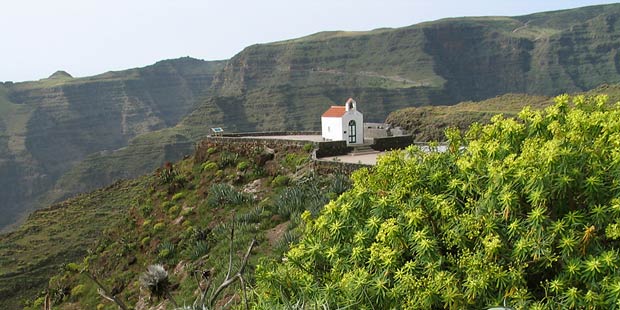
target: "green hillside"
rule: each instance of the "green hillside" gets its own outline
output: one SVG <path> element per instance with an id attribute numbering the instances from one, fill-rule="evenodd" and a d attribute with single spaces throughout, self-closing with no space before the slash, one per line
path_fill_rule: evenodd
<path id="1" fill-rule="evenodd" d="M 21 309 L 24 302 L 30 301 L 44 290 L 51 276 L 59 272 L 64 264 L 81 259 L 99 238 L 105 229 L 118 223 L 125 215 L 129 206 L 143 193 L 149 177 L 140 180 L 120 182 L 103 189 L 62 202 L 32 213 L 19 228 L 8 234 L 0 235 L 0 307 L 4 309 Z"/>
<path id="2" fill-rule="evenodd" d="M 455 127 L 465 131 L 473 122 L 487 124 L 495 114 L 502 114 L 507 117 L 515 117 L 520 110 L 527 106 L 538 109 L 551 105 L 553 101 L 553 97 L 522 94 L 505 94 L 493 98 L 475 102 L 468 101 L 449 106 L 445 105 L 414 107 L 394 111 L 388 115 L 386 122 L 394 126 L 402 127 L 414 136 L 414 140 L 423 142 L 434 141 L 441 141 L 445 140 L 444 131 L 450 127 Z M 611 102 L 620 102 L 620 84 L 606 85 L 606 84 L 586 92 L 573 94 L 577 95 L 592 96 L 603 94 L 608 95 Z"/>
<path id="3" fill-rule="evenodd" d="M 487 17 L 447 19 L 401 28 L 359 32 L 327 32 L 287 41 L 250 46 L 230 60 L 213 82 L 214 96 L 209 98 L 183 122 L 193 126 L 205 121 L 237 130 L 267 130 L 274 128 L 316 129 L 320 122 L 318 115 L 331 104 L 342 104 L 343 98 L 354 96 L 370 120 L 381 121 L 392 111 L 405 107 L 427 105 L 452 104 L 462 101 L 484 99 L 507 93 L 523 93 L 551 96 L 566 92 L 577 92 L 594 88 L 603 83 L 616 83 L 620 81 L 615 58 L 618 47 L 617 16 L 620 11 L 620 5 L 603 6 L 515 17 Z"/>
<path id="4" fill-rule="evenodd" d="M 36 200 L 48 193 L 59 178 L 77 163 L 94 153 L 114 150 L 125 146 L 136 136 L 175 125 L 195 104 L 196 99 L 206 95 L 214 72 L 221 67 L 222 62 L 207 62 L 186 58 L 164 61 L 148 67 L 117 72 L 109 72 L 98 76 L 83 78 L 73 78 L 67 73 L 57 72 L 49 78 L 33 82 L 15 83 L 5 83 L 0 86 L 0 160 L 1 183 L 14 185 L 0 187 L 0 228 L 15 222 L 18 215 L 42 205 Z"/>
<path id="5" fill-rule="evenodd" d="M 91 262 L 89 271 L 110 289 L 122 291 L 122 298 L 133 307 L 144 295 L 140 293 L 136 278 L 148 264 L 160 262 L 171 268 L 180 263 L 184 271 L 173 275 L 180 285 L 174 294 L 188 301 L 196 287 L 189 268 L 214 268 L 214 276 L 223 277 L 222 261 L 226 261 L 228 250 L 227 236 L 233 214 L 236 214 L 237 236 L 234 246 L 243 251 L 253 237 L 260 241 L 253 253 L 250 269 L 254 268 L 259 258 L 280 255 L 297 236 L 295 229 L 299 223 L 299 214 L 309 208 L 316 213 L 331 198 L 336 197 L 349 187 L 347 177 L 331 170 L 322 173 L 312 165 L 308 151 L 312 145 L 302 142 L 285 145 L 269 142 L 263 146 L 254 142 L 230 144 L 216 141 L 204 141 L 192 157 L 134 180 L 118 182 L 106 188 L 77 197 L 35 212 L 15 231 L 0 237 L 0 309 L 18 309 L 25 305 L 34 305 L 32 309 L 39 309 L 42 298 L 48 291 L 56 309 L 96 309 L 98 304 L 105 304 L 104 309 L 116 309 L 113 305 L 104 302 L 97 294 L 97 287 L 84 276 L 67 271 L 68 263 L 81 263 L 84 256 Z"/>

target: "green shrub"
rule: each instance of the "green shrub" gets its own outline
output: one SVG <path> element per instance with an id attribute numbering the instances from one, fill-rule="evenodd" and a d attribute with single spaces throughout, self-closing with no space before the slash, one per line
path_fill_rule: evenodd
<path id="1" fill-rule="evenodd" d="M 212 171 L 217 169 L 218 167 L 217 163 L 216 163 L 212 161 L 207 161 L 201 165 L 201 170 L 204 171 Z"/>
<path id="2" fill-rule="evenodd" d="M 259 223 L 261 219 L 261 216 L 264 210 L 264 207 L 260 206 L 258 206 L 251 210 L 250 212 L 242 214 L 238 216 L 237 217 L 237 221 L 244 224 Z"/>
<path id="3" fill-rule="evenodd" d="M 149 226 L 150 228 L 150 226 L 152 222 L 153 221 L 149 219 L 145 219 L 142 225 L 143 230 L 144 229 L 147 229 Z"/>
<path id="4" fill-rule="evenodd" d="M 258 166 L 254 166 L 249 173 L 247 177 L 249 180 L 253 180 L 264 177 L 266 175 L 266 171 L 264 167 Z"/>
<path id="5" fill-rule="evenodd" d="M 152 239 L 148 236 L 147 236 L 143 238 L 142 238 L 140 243 L 141 243 L 142 246 L 146 246 L 150 244 L 151 240 Z"/>
<path id="6" fill-rule="evenodd" d="M 271 181 L 272 186 L 279 187 L 288 185 L 290 179 L 288 176 L 282 175 L 278 175 Z"/>
<path id="7" fill-rule="evenodd" d="M 189 250 L 189 256 L 191 260 L 197 260 L 209 253 L 210 249 L 208 242 L 205 240 L 200 240 L 193 243 Z"/>
<path id="8" fill-rule="evenodd" d="M 166 201 L 162 203 L 161 206 L 164 210 L 166 210 L 175 205 L 174 204 L 174 203 L 170 201 Z"/>
<path id="9" fill-rule="evenodd" d="M 158 248 L 158 258 L 163 259 L 171 258 L 174 254 L 176 248 L 174 244 L 168 241 L 165 241 L 160 244 Z"/>
<path id="10" fill-rule="evenodd" d="M 193 208 L 185 208 L 181 210 L 181 214 L 179 215 L 186 216 L 187 216 L 193 213 Z"/>
<path id="11" fill-rule="evenodd" d="M 158 223 L 153 226 L 153 230 L 156 232 L 160 232 L 160 231 L 164 230 L 165 226 L 165 224 L 160 222 L 161 223 Z"/>
<path id="12" fill-rule="evenodd" d="M 175 194 L 174 194 L 171 199 L 171 200 L 175 202 L 185 198 L 186 197 L 186 193 L 184 192 L 180 192 Z"/>
<path id="13" fill-rule="evenodd" d="M 38 297 L 33 303 L 33 308 L 36 309 L 41 309 L 43 305 L 45 302 L 45 296 L 41 296 L 43 297 Z"/>
<path id="14" fill-rule="evenodd" d="M 174 177 L 173 182 L 169 185 L 168 192 L 171 193 L 183 188 L 187 184 L 187 180 L 185 176 L 179 174 Z"/>
<path id="15" fill-rule="evenodd" d="M 249 196 L 242 194 L 235 190 L 235 188 L 230 185 L 223 183 L 219 183 L 217 184 L 213 184 L 209 190 L 208 194 L 207 203 L 208 207 L 229 206 L 235 206 L 243 204 L 249 201 Z"/>
<path id="16" fill-rule="evenodd" d="M 168 215 L 173 217 L 177 216 L 180 209 L 180 207 L 175 205 L 176 206 L 174 206 L 167 210 Z"/>
<path id="17" fill-rule="evenodd" d="M 213 153 L 217 152 L 217 148 L 213 147 L 211 147 L 207 149 L 207 153 L 209 154 L 213 154 Z"/>
<path id="18" fill-rule="evenodd" d="M 352 175 L 353 188 L 327 204 L 316 219 L 304 214 L 304 231 L 302 237 L 286 254 L 287 262 L 274 261 L 257 267 L 256 297 L 267 308 L 282 308 L 288 304 L 314 304 L 317 300 L 331 308 L 382 309 L 484 309 L 504 303 L 515 309 L 615 309 L 620 298 L 620 241 L 616 230 L 620 221 L 620 105 L 606 106 L 604 97 L 575 97 L 571 105 L 567 96 L 559 96 L 555 105 L 542 111 L 523 110 L 515 120 L 495 115 L 488 126 L 472 125 L 464 135 L 455 129 L 445 132 L 449 142 L 447 152 L 425 152 L 414 146 L 382 156 L 375 168 L 358 170 Z"/>
<path id="19" fill-rule="evenodd" d="M 276 213 L 286 219 L 291 219 L 297 216 L 306 210 L 310 211 L 312 215 L 317 215 L 322 208 L 328 201 L 328 196 L 330 193 L 325 191 L 322 186 L 316 183 L 318 180 L 311 179 L 297 185 L 284 188 L 275 199 L 273 204 Z"/>
<path id="20" fill-rule="evenodd" d="M 296 171 L 297 167 L 304 165 L 307 161 L 308 163 L 309 158 L 308 154 L 303 154 L 289 153 L 282 159 L 281 163 L 285 168 L 291 171 Z"/>
<path id="21" fill-rule="evenodd" d="M 82 284 L 79 284 L 72 288 L 71 292 L 71 296 L 74 297 L 78 297 L 82 295 L 86 292 L 86 286 Z"/>
<path id="22" fill-rule="evenodd" d="M 304 152 L 308 153 L 312 151 L 313 149 L 314 151 L 314 144 L 310 143 L 306 143 L 308 144 L 304 144 L 303 149 Z"/>
<path id="23" fill-rule="evenodd" d="M 169 249 L 163 249 L 159 251 L 157 256 L 159 257 L 157 258 L 163 259 L 167 258 L 172 255 L 172 254 Z"/>
<path id="24" fill-rule="evenodd" d="M 219 167 L 219 169 L 223 169 L 227 167 L 234 167 L 236 164 L 238 160 L 239 156 L 237 153 L 234 153 L 226 151 L 222 151 L 220 154 Z"/>
<path id="25" fill-rule="evenodd" d="M 160 182 L 160 184 L 166 184 L 170 182 L 174 177 L 176 175 L 176 171 L 175 171 L 173 166 L 171 162 L 166 162 L 162 168 L 158 169 L 157 174 L 159 178 Z"/>
<path id="26" fill-rule="evenodd" d="M 351 188 L 351 183 L 349 179 L 346 175 L 340 174 L 336 174 L 330 178 L 330 185 L 329 192 L 334 193 L 336 198 L 337 197 L 343 193 Z"/>
<path id="27" fill-rule="evenodd" d="M 242 161 L 237 164 L 237 170 L 241 171 L 245 171 L 249 166 L 249 162 L 246 161 Z"/>
<path id="28" fill-rule="evenodd" d="M 71 272 L 80 272 L 82 268 L 79 264 L 72 262 L 67 264 L 64 269 Z"/>
<path id="29" fill-rule="evenodd" d="M 286 231 L 282 236 L 280 240 L 278 240 L 275 246 L 275 251 L 279 253 L 282 253 L 289 249 L 290 246 L 295 243 L 298 242 L 299 238 L 300 237 L 298 232 L 296 231 Z"/>
<path id="30" fill-rule="evenodd" d="M 143 217 L 147 217 L 148 216 L 152 213 L 153 209 L 152 205 L 148 204 L 147 204 L 140 206 L 140 212 Z"/>

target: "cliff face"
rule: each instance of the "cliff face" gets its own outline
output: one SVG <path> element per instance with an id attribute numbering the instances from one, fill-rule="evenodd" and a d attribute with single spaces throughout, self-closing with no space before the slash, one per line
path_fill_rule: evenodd
<path id="1" fill-rule="evenodd" d="M 420 29 L 376 30 L 368 33 L 322 33 L 305 38 L 249 47 L 231 59 L 220 73 L 216 75 L 212 87 L 213 95 L 183 121 L 185 125 L 195 126 L 206 119 L 215 124 L 238 130 L 313 129 L 320 126 L 320 114 L 332 104 L 340 104 L 349 97 L 354 97 L 361 102 L 368 118 L 380 122 L 393 108 L 408 106 L 413 98 L 429 104 L 436 97 L 442 98 L 442 79 L 433 72 L 431 64 L 433 58 L 423 50 L 424 34 Z"/>
<path id="2" fill-rule="evenodd" d="M 0 118 L 0 132 L 4 133 L 0 142 L 0 163 L 1 181 L 0 194 L 0 213 L 7 216 L 0 217 L 0 227 L 15 221 L 16 214 L 32 206 L 36 198 L 49 190 L 60 177 L 77 163 L 92 153 L 124 147 L 136 136 L 175 125 L 193 106 L 196 99 L 206 95 L 214 72 L 220 68 L 220 62 L 212 63 L 190 59 L 180 59 L 161 62 L 149 67 L 118 72 L 111 72 L 95 77 L 76 79 L 67 74 L 54 74 L 50 78 L 39 81 L 4 85 L 1 93 L 0 108 L 4 112 Z"/>
<path id="3" fill-rule="evenodd" d="M 216 74 L 212 87 L 212 94 L 182 122 L 189 126 L 198 126 L 203 121 L 234 130 L 319 129 L 319 116 L 330 104 L 341 104 L 348 97 L 355 97 L 369 120 L 382 121 L 388 113 L 403 107 L 442 104 L 452 104 L 465 100 L 481 100 L 506 93 L 529 93 L 548 96 L 566 92 L 584 91 L 605 83 L 615 83 L 620 81 L 618 53 L 620 29 L 618 25 L 620 5 L 608 5 L 514 17 L 489 17 L 448 19 L 395 29 L 382 29 L 366 32 L 326 32 L 294 40 L 251 46 L 232 58 L 221 71 Z"/>
<path id="4" fill-rule="evenodd" d="M 44 201 L 107 184 L 120 177 L 132 177 L 148 171 L 165 160 L 174 160 L 191 150 L 191 142 L 209 133 L 211 127 L 223 127 L 227 131 L 282 130 L 315 130 L 320 128 L 320 114 L 331 105 L 340 104 L 349 97 L 355 97 L 367 121 L 383 121 L 390 112 L 407 107 L 454 104 L 466 100 L 480 100 L 511 92 L 550 96 L 565 92 L 585 91 L 601 84 L 620 82 L 620 5 L 615 4 L 513 17 L 484 17 L 448 19 L 394 29 L 381 29 L 364 32 L 325 32 L 293 40 L 250 46 L 228 61 L 208 62 L 188 58 L 161 62 L 149 67 L 109 73 L 88 78 L 75 79 L 65 72 L 37 82 L 0 85 L 0 168 L 4 187 L 0 193 L 0 212 L 32 206 L 36 197 L 45 197 Z M 0 227 L 15 220 L 10 216 L 0 218 Z"/>

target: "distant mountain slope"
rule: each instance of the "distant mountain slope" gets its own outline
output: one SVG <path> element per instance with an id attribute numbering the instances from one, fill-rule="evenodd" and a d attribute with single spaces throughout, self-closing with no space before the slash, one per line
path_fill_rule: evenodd
<path id="1" fill-rule="evenodd" d="M 323 32 L 300 38 L 248 47 L 228 61 L 209 62 L 186 58 L 161 62 L 149 67 L 109 73 L 87 78 L 74 79 L 68 74 L 59 73 L 41 81 L 15 84 L 5 83 L 0 88 L 0 184 L 8 185 L 0 190 L 0 216 L 0 227 L 13 222 L 17 213 L 37 205 L 34 201 L 41 196 L 46 201 L 105 184 L 120 177 L 131 177 L 145 172 L 166 160 L 176 159 L 190 149 L 192 142 L 207 134 L 210 127 L 224 127 L 227 131 L 270 130 L 314 130 L 319 128 L 320 115 L 329 105 L 340 104 L 349 97 L 355 97 L 367 121 L 383 121 L 390 112 L 403 108 L 427 105 L 450 105 L 469 100 L 479 101 L 507 93 L 522 93 L 550 96 L 565 92 L 586 91 L 604 83 L 620 83 L 620 3 L 513 17 L 477 17 L 445 19 L 401 28 L 356 32 Z M 132 153 L 136 151 L 149 153 L 142 158 Z M 121 165 L 119 160 L 132 158 Z M 165 132 L 150 134 L 157 129 Z M 131 142 L 142 134 L 148 135 Z"/>
<path id="2" fill-rule="evenodd" d="M 445 139 L 444 132 L 446 128 L 453 127 L 465 129 L 475 122 L 483 124 L 488 123 L 493 115 L 502 114 L 507 117 L 515 117 L 525 106 L 529 106 L 533 109 L 539 109 L 553 104 L 553 97 L 522 94 L 507 94 L 476 102 L 469 101 L 449 106 L 428 106 L 407 108 L 391 112 L 385 122 L 397 127 L 402 127 L 413 135 L 415 141 L 441 141 Z M 594 96 L 603 94 L 608 96 L 611 103 L 620 102 L 620 83 L 611 85 L 603 85 L 595 89 L 582 93 L 575 93 L 574 95 Z"/>
<path id="3" fill-rule="evenodd" d="M 15 221 L 16 214 L 33 205 L 35 197 L 46 192 L 62 174 L 91 153 L 123 147 L 133 138 L 141 134 L 175 125 L 193 106 L 198 99 L 207 95 L 213 75 L 221 66 L 221 62 L 208 62 L 187 58 L 164 61 L 148 67 L 104 74 L 92 77 L 75 79 L 68 74 L 56 73 L 49 78 L 34 82 L 16 83 L 5 83 L 0 88 L 0 182 L 9 185 L 0 187 L 0 228 Z"/>
<path id="4" fill-rule="evenodd" d="M 331 104 L 340 103 L 347 97 L 354 96 L 370 120 L 381 121 L 392 111 L 403 107 L 454 103 L 467 100 L 481 100 L 506 93 L 527 93 L 550 96 L 565 92 L 585 91 L 604 83 L 620 83 L 618 49 L 620 45 L 620 5 L 615 4 L 513 17 L 484 17 L 447 19 L 394 29 L 382 29 L 364 32 L 325 32 L 293 40 L 250 46 L 231 59 L 214 78 L 212 96 L 208 97 L 199 108 L 192 112 L 183 122 L 193 127 L 204 121 L 236 130 L 305 129 L 318 129 L 320 113 Z"/>

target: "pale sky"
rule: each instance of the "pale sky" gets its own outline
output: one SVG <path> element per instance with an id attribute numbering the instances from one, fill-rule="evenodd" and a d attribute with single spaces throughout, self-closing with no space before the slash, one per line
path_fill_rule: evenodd
<path id="1" fill-rule="evenodd" d="M 88 76 L 105 72 L 149 65 L 160 60 L 188 56 L 205 60 L 228 59 L 249 45 L 289 39 L 329 30 L 359 31 L 385 27 L 400 27 L 447 17 L 500 15 L 511 16 L 591 5 L 613 3 L 613 1 L 557 0 L 473 0 L 461 1 L 379 0 L 375 1 L 361 0 L 256 0 L 252 1 L 228 0 L 29 0 L 2 0 L 0 7 L 0 81 L 14 81 L 35 80 L 47 77 L 57 70 L 64 70 L 77 77 Z"/>

